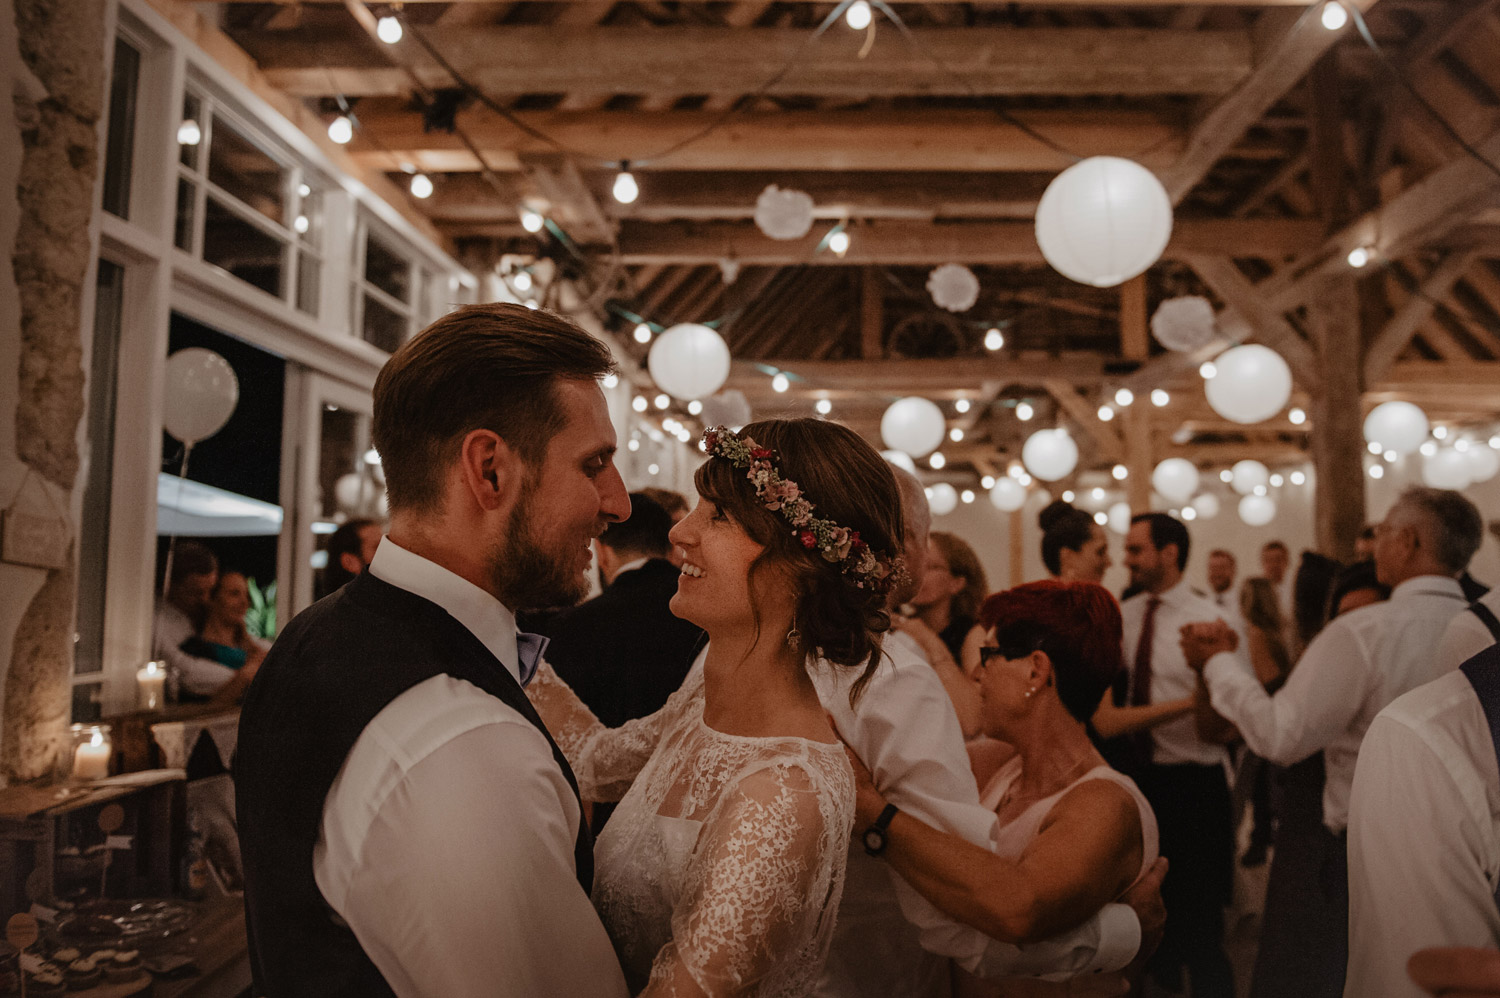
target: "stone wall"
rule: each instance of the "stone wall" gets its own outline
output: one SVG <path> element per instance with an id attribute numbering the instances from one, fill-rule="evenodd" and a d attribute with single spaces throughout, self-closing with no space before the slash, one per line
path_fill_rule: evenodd
<path id="1" fill-rule="evenodd" d="M 0 268 L 0 400 L 0 502 L 37 513 L 53 504 L 71 511 L 80 466 L 79 430 L 85 403 L 82 306 L 92 253 L 91 220 L 100 151 L 97 129 L 105 97 L 105 0 L 0 0 L 0 65 L 7 66 L 12 99 L 0 106 L 0 244 L 10 265 Z M 0 670 L 4 694 L 0 718 L 0 781 L 21 781 L 45 777 L 69 718 L 73 623 L 76 598 L 75 553 L 71 541 L 65 568 L 47 571 L 0 563 Z M 76 539 L 76 524 L 69 515 L 70 536 Z"/>

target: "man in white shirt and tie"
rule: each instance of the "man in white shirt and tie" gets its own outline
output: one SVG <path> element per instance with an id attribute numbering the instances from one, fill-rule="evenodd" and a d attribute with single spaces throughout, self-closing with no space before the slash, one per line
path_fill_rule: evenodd
<path id="1" fill-rule="evenodd" d="M 1218 608 L 1221 617 L 1242 630 L 1242 616 L 1239 606 L 1239 599 L 1234 587 L 1237 574 L 1237 561 L 1232 553 L 1224 549 L 1215 549 L 1209 553 L 1207 563 L 1207 579 L 1210 591 L 1208 599 Z"/>
<path id="2" fill-rule="evenodd" d="M 582 995 L 625 998 L 624 978 L 588 894 L 592 879 L 591 843 L 571 771 L 523 693 L 545 643 L 516 631 L 515 610 L 575 602 L 586 592 L 591 540 L 629 512 L 627 494 L 613 463 L 615 436 L 597 379 L 614 370 L 608 349 L 579 328 L 550 313 L 499 303 L 457 308 L 402 346 L 383 367 L 374 389 L 373 440 L 383 460 L 392 519 L 368 571 L 293 619 L 273 648 L 245 699 L 235 768 L 252 973 L 265 998 L 478 998 Z"/>
<path id="3" fill-rule="evenodd" d="M 1306 649 L 1287 682 L 1273 697 L 1265 692 L 1233 638 L 1214 628 L 1196 628 L 1182 638 L 1189 660 L 1203 669 L 1214 709 L 1237 727 L 1251 749 L 1274 764 L 1292 765 L 1320 750 L 1324 752 L 1326 775 L 1322 818 L 1329 835 L 1324 887 L 1334 910 L 1347 910 L 1336 902 L 1348 892 L 1345 839 L 1349 816 L 1350 790 L 1361 743 L 1375 716 L 1396 698 L 1454 668 L 1435 654 L 1450 623 L 1468 606 L 1456 579 L 1479 546 L 1482 524 L 1476 507 L 1456 491 L 1412 487 L 1402 493 L 1377 529 L 1375 552 L 1376 576 L 1393 590 L 1388 601 L 1346 613 L 1330 623 Z"/>

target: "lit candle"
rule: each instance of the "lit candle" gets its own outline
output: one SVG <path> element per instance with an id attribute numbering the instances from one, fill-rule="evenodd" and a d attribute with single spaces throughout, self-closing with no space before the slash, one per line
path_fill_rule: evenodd
<path id="1" fill-rule="evenodd" d="M 137 672 L 138 690 L 138 707 L 143 710 L 157 710 L 165 705 L 165 693 L 166 671 L 161 662 L 151 661 L 142 669 Z"/>
<path id="2" fill-rule="evenodd" d="M 111 746 L 98 728 L 94 728 L 89 740 L 80 744 L 75 753 L 73 769 L 73 778 L 81 780 L 94 780 L 108 777 L 111 752 Z"/>

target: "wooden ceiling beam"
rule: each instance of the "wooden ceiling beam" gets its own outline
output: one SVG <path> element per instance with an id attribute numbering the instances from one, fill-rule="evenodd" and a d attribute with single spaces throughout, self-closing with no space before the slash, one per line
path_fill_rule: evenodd
<path id="1" fill-rule="evenodd" d="M 1229 256 L 1204 254 L 1187 257 L 1187 263 L 1228 308 L 1219 314 L 1219 328 L 1234 340 L 1256 339 L 1279 352 L 1296 373 L 1296 377 L 1310 390 L 1316 390 L 1319 383 L 1316 351 L 1276 310 L 1266 307 L 1257 294 L 1255 288 Z"/>
<path id="2" fill-rule="evenodd" d="M 1181 6 L 1182 0 L 1013 0 L 1005 6 L 1026 7 L 1121 7 L 1128 8 Z M 538 6 L 607 8 L 615 5 L 618 0 L 531 0 Z M 1262 7 L 1305 7 L 1322 0 L 1254 0 L 1254 5 Z M 1194 5 L 1209 8 L 1244 8 L 1247 0 L 1194 0 Z M 455 6 L 490 3 L 494 0 L 404 0 L 409 5 L 439 3 Z M 237 0 L 247 6 L 252 4 L 279 5 L 300 5 L 304 0 Z M 191 7 L 202 0 L 152 0 L 165 6 Z M 929 4 L 937 6 L 971 2 L 971 0 L 926 0 Z M 826 0 L 786 0 L 793 3 L 826 3 Z M 326 0 L 331 3 L 339 0 Z"/>
<path id="3" fill-rule="evenodd" d="M 628 264 L 671 262 L 712 263 L 727 258 L 746 264 L 847 264 L 923 265 L 950 262 L 1005 265 L 1041 265 L 1043 261 L 1031 222 L 971 222 L 940 225 L 888 222 L 856 226 L 848 253 L 842 259 L 829 251 L 816 251 L 828 228 L 818 225 L 802 240 L 770 240 L 752 226 L 728 224 L 677 225 L 624 221 L 618 242 L 622 260 Z M 1317 238 L 1322 229 L 1317 221 L 1251 219 L 1247 220 L 1183 220 L 1176 225 L 1165 255 L 1169 258 L 1216 251 L 1231 245 L 1239 256 L 1279 259 Z"/>
<path id="4" fill-rule="evenodd" d="M 1364 364 L 1364 380 L 1368 384 L 1377 382 L 1419 331 L 1433 316 L 1437 302 L 1447 296 L 1454 285 L 1472 265 L 1475 257 L 1471 252 L 1453 251 L 1448 254 L 1421 283 L 1420 294 L 1412 296 L 1403 303 L 1395 302 L 1396 311 L 1367 349 Z"/>
<path id="5" fill-rule="evenodd" d="M 604 214 L 595 195 L 572 160 L 560 154 L 527 154 L 521 157 L 522 172 L 550 206 L 550 214 L 577 242 L 589 244 L 609 243 L 613 238 L 615 223 Z"/>
<path id="6" fill-rule="evenodd" d="M 858 393 L 895 396 L 916 391 L 933 398 L 954 399 L 972 394 L 972 386 L 991 379 L 1007 385 L 1038 385 L 1049 378 L 1080 385 L 1097 385 L 1105 375 L 1100 357 L 1086 354 L 1051 357 L 1015 357 L 1002 355 L 945 359 L 857 361 L 814 361 L 775 358 L 733 362 L 726 388 L 741 389 L 752 402 L 775 395 L 765 368 L 783 368 L 798 376 L 793 385 L 809 389 L 847 390 Z"/>

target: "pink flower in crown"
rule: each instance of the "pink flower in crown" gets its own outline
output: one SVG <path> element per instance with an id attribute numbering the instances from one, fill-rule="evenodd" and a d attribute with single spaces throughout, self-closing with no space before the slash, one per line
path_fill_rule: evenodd
<path id="1" fill-rule="evenodd" d="M 848 528 L 835 526 L 829 532 L 828 545 L 829 553 L 834 556 L 831 560 L 842 560 L 847 557 L 852 546 L 851 533 Z"/>
<path id="2" fill-rule="evenodd" d="M 805 548 L 810 550 L 817 546 L 817 539 L 814 533 L 808 530 L 803 530 L 798 537 Z"/>
<path id="3" fill-rule="evenodd" d="M 746 441 L 751 448 L 750 453 L 751 457 L 758 460 L 768 460 L 773 456 L 773 452 L 769 449 L 759 447 L 754 445 L 754 441 Z"/>

